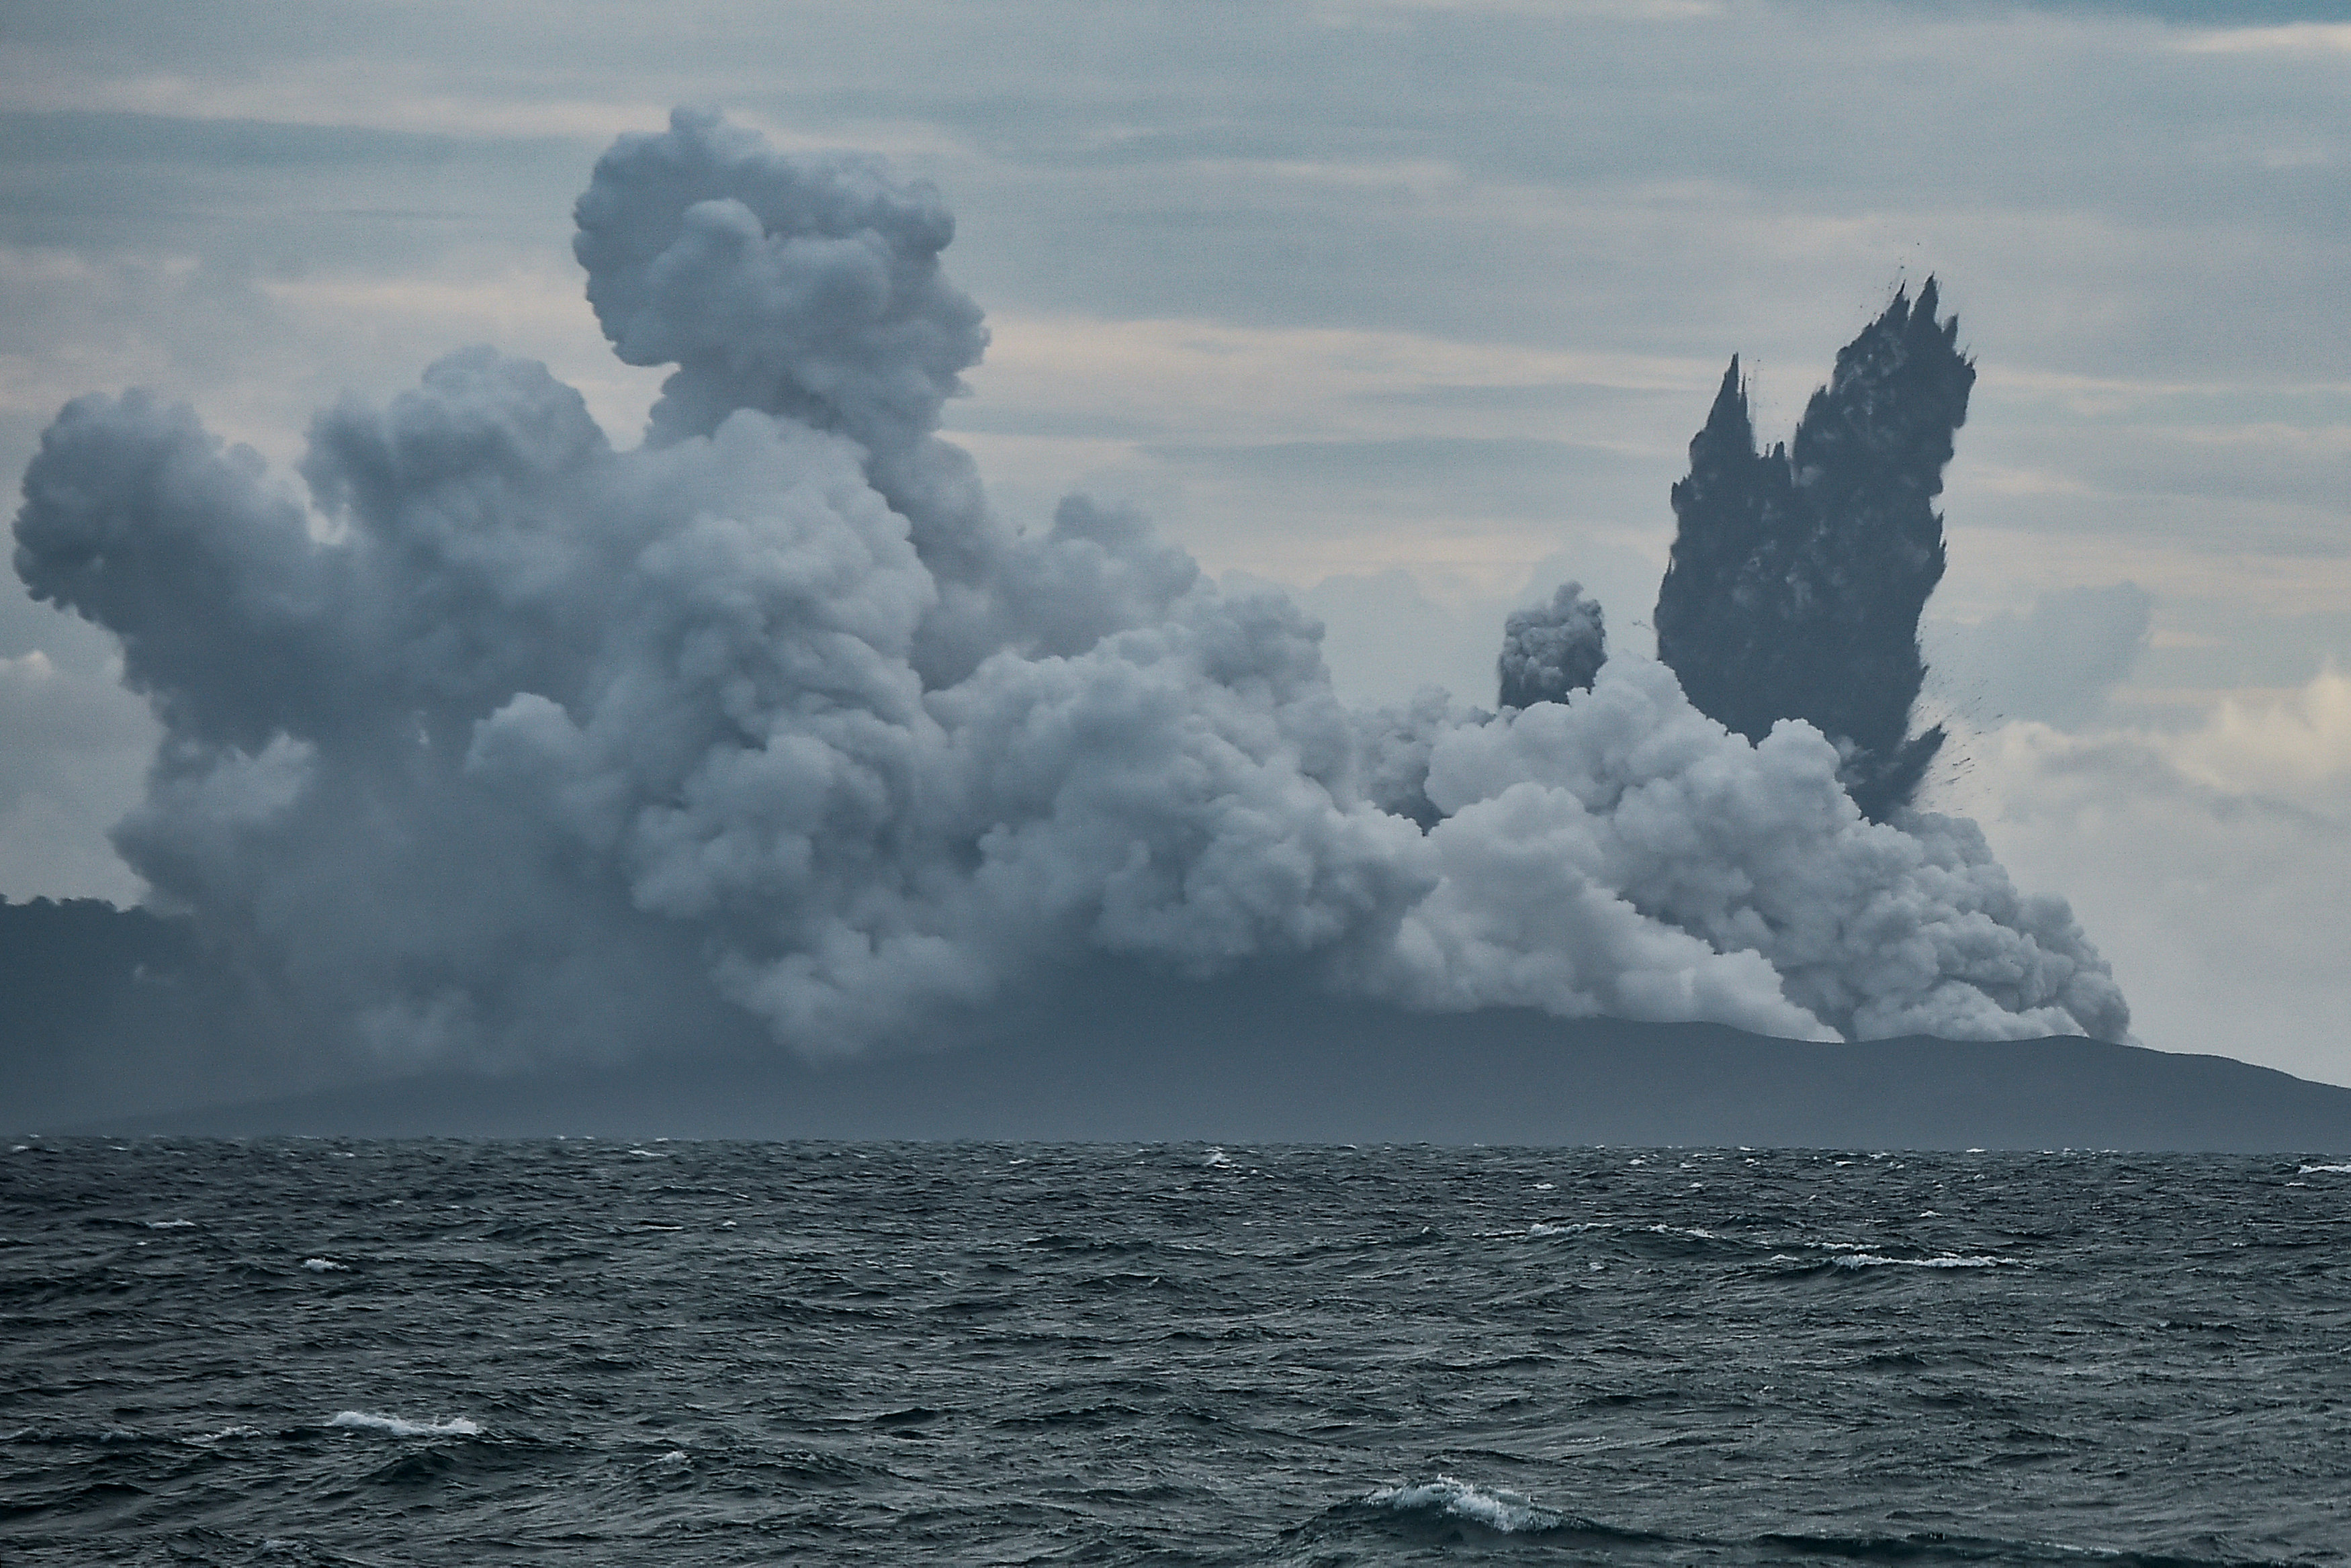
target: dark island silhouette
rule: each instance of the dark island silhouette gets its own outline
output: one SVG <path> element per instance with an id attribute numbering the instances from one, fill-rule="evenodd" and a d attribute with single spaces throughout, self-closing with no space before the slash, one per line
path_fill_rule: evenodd
<path id="1" fill-rule="evenodd" d="M 611 1067 L 434 1073 L 300 1088 L 300 1041 L 256 1053 L 256 1037 L 276 1027 L 183 921 L 88 901 L 0 906 L 0 1130 L 23 1134 L 525 1137 L 550 1137 L 1741 1146 L 1945 1149 L 2108 1148 L 2304 1153 L 2351 1149 L 2351 1091 L 2219 1056 L 2173 1054 L 2073 1036 L 1991 1043 L 1909 1038 L 1837 1044 L 1772 1039 L 1718 1025 L 1562 1019 L 1518 1009 L 1434 1015 L 1340 999 L 1277 973 L 1197 983 L 1115 965 L 1099 967 L 1035 1001 L 944 1028 L 939 1049 L 809 1064 L 757 1035 L 684 1032 L 655 1057 Z"/>

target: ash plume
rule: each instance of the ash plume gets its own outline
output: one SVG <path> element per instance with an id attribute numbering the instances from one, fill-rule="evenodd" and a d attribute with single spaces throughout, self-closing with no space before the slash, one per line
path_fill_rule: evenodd
<path id="1" fill-rule="evenodd" d="M 1812 396 L 1792 443 L 1758 452 L 1738 359 L 1732 358 L 1706 424 L 1690 443 L 1691 472 L 1670 493 L 1678 529 L 1655 613 L 1659 658 L 1674 669 L 1694 705 L 1737 733 L 1760 742 L 1781 719 L 1804 719 L 1841 745 L 1847 785 L 1869 818 L 1880 822 L 1910 803 L 1944 736 L 1939 727 L 1911 737 L 1909 720 L 1925 675 L 1917 638 L 1918 617 L 1946 567 L 1941 519 L 1933 507 L 1974 380 L 1973 364 L 1957 349 L 1958 319 L 1937 321 L 1938 286 L 1930 277 L 1914 305 L 1904 292 L 1837 357 L 1830 381 Z"/>
<path id="2" fill-rule="evenodd" d="M 1196 977 L 1276 971 L 1426 1011 L 1532 1005 L 1560 1015 L 1715 1021 L 1792 1037 L 2123 1035 L 2128 1016 L 2109 973 L 2061 901 L 2019 896 L 1971 823 L 1916 813 L 1898 826 L 1865 820 L 1843 788 L 1839 749 L 1809 724 L 1736 733 L 1692 706 L 1669 668 L 1582 642 L 1576 601 L 1528 632 L 1541 699 L 1491 715 L 1434 693 L 1401 711 L 1353 711 L 1333 695 L 1314 622 L 1278 591 L 1221 588 L 1140 517 L 1075 496 L 1029 534 L 992 514 L 969 458 L 936 435 L 940 404 L 987 344 L 980 315 L 939 267 L 953 225 L 937 193 L 864 157 L 783 157 L 716 117 L 679 112 L 663 133 L 622 138 L 577 208 L 590 300 L 623 359 L 676 365 L 640 445 L 618 448 L 544 367 L 467 348 L 384 407 L 347 400 L 315 420 L 299 495 L 181 408 L 136 391 L 68 404 L 26 474 L 15 566 L 34 595 L 109 628 L 164 729 L 144 801 L 116 831 L 117 847 L 155 892 L 273 982 L 314 1036 L 372 1062 L 513 1064 L 659 1052 L 735 1029 L 812 1056 L 932 1040 L 951 1021 L 1109 961 Z"/>
<path id="3" fill-rule="evenodd" d="M 1605 658 L 1604 618 L 1599 604 L 1584 596 L 1580 583 L 1562 584 L 1547 607 L 1512 610 L 1506 618 L 1503 648 L 1497 662 L 1500 707 L 1520 710 L 1542 701 L 1563 702 L 1572 691 L 1590 689 Z"/>

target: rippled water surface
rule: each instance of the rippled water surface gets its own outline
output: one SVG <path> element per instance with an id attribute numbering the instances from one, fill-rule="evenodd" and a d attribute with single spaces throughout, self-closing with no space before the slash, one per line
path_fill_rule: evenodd
<path id="1" fill-rule="evenodd" d="M 2219 1158 L 1390 1148 L 35 1140 L 0 1158 L 0 1563 L 1362 1564 L 1458 1562 L 1687 1563 L 2341 1561 L 2351 1538 L 2351 1163 Z"/>

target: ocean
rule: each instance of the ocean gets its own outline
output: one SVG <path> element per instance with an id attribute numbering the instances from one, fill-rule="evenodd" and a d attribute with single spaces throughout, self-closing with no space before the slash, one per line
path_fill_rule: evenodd
<path id="1" fill-rule="evenodd" d="M 0 1161 L 0 1563 L 538 1564 L 2242 1563 L 2342 1562 L 2351 1540 L 2351 1165 L 2323 1157 L 1207 1146 L 214 1140 L 24 1140 Z"/>

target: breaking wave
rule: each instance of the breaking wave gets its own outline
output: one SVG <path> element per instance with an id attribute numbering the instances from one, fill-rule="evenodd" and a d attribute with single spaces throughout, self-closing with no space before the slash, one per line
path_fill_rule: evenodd
<path id="1" fill-rule="evenodd" d="M 357 1410 L 342 1410 L 326 1423 L 327 1428 L 371 1432 L 396 1438 L 461 1436 L 480 1436 L 485 1428 L 472 1419 L 460 1417 L 436 1421 L 413 1421 L 398 1417 Z"/>

